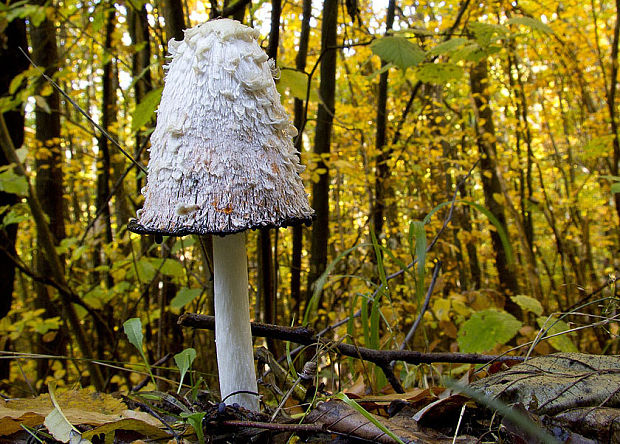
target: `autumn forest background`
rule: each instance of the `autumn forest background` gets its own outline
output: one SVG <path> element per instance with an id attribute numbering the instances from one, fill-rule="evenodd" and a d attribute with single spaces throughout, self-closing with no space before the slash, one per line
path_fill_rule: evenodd
<path id="1" fill-rule="evenodd" d="M 180 379 L 170 356 L 192 346 L 198 352 L 192 379 L 217 392 L 213 331 L 179 326 L 176 319 L 184 312 L 213 314 L 210 237 L 164 238 L 162 245 L 127 231 L 127 224 L 141 206 L 146 166 L 163 83 L 168 41 L 183 38 L 182 30 L 214 17 L 233 17 L 262 31 L 261 44 L 279 66 L 278 91 L 300 135 L 295 141 L 306 169 L 302 176 L 317 216 L 312 226 L 248 233 L 252 319 L 282 326 L 309 325 L 334 340 L 380 350 L 410 349 L 425 352 L 545 354 L 560 350 L 605 354 L 619 353 L 616 277 L 620 266 L 620 145 L 618 125 L 618 62 L 620 1 L 414 1 L 300 0 L 290 1 L 100 0 L 21 1 L 0 2 L 0 107 L 5 124 L 0 125 L 0 374 L 2 394 L 23 397 L 44 390 L 49 380 L 68 386 L 92 386 L 101 391 L 128 390 L 144 378 L 142 359 L 123 331 L 123 322 L 140 317 L 147 358 L 163 387 Z M 384 372 L 359 360 L 339 359 L 326 351 L 319 358 L 319 371 L 331 391 L 362 384 L 375 391 L 387 386 Z M 394 372 L 403 387 L 434 385 L 443 374 L 460 375 L 469 364 L 398 364 Z M 296 345 L 256 338 L 279 358 Z M 310 354 L 290 354 L 298 368 Z"/>

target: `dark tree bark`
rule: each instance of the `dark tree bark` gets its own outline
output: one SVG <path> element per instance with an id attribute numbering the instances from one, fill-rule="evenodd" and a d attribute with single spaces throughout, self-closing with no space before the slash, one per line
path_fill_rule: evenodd
<path id="1" fill-rule="evenodd" d="M 277 324 L 277 295 L 275 277 L 274 257 L 277 257 L 277 251 L 273 251 L 271 235 L 271 229 L 261 229 L 258 234 L 259 261 L 260 291 L 258 296 L 263 304 L 263 318 L 264 322 Z M 276 62 L 278 54 L 281 7 L 281 0 L 272 0 L 271 23 L 268 46 L 266 51 L 269 58 Z M 273 339 L 268 338 L 267 345 L 270 352 L 275 356 L 279 355 L 276 345 Z"/>
<path id="2" fill-rule="evenodd" d="M 112 226 L 109 202 L 111 167 L 111 157 L 108 140 L 104 134 L 100 134 L 97 139 L 99 151 L 97 174 L 97 181 L 96 210 L 99 217 L 99 225 L 103 234 L 102 242 L 108 243 L 112 242 Z M 109 57 L 107 62 L 103 65 L 102 90 L 101 127 L 110 134 L 110 127 L 115 118 L 116 108 L 116 101 L 115 97 L 116 85 L 113 69 L 113 60 Z M 114 30 L 116 18 L 116 11 L 112 6 L 107 13 L 105 31 L 104 51 L 109 55 L 112 50 L 112 35 Z M 100 246 L 95 251 L 96 266 L 107 262 L 102 256 L 102 250 Z M 109 288 L 113 286 L 110 273 L 104 272 L 97 278 L 101 281 L 105 280 Z M 104 7 L 109 7 L 108 2 Z"/>
<path id="3" fill-rule="evenodd" d="M 337 0 L 324 0 L 323 6 L 322 39 L 321 49 L 322 53 L 319 94 L 321 98 L 321 102 L 318 107 L 314 151 L 319 157 L 317 168 L 326 171 L 320 175 L 317 183 L 313 184 L 312 204 L 317 216 L 312 229 L 310 266 L 307 289 L 307 301 L 311 298 L 313 291 L 313 284 L 326 268 L 329 233 L 329 190 L 330 180 L 329 167 L 324 161 L 324 157 L 329 155 L 330 151 L 333 120 L 335 109 L 335 78 L 337 59 L 337 38 L 338 4 Z"/>
<path id="4" fill-rule="evenodd" d="M 183 40 L 184 36 L 183 31 L 186 27 L 184 15 L 183 4 L 181 0 L 161 0 L 160 5 L 164 18 L 165 24 L 166 42 L 173 38 L 178 41 Z"/>
<path id="5" fill-rule="evenodd" d="M 486 208 L 492 213 L 503 227 L 507 229 L 504 207 L 496 200 L 495 195 L 502 195 L 502 190 L 495 163 L 496 153 L 495 130 L 492 111 L 489 104 L 487 63 L 486 59 L 481 61 L 472 68 L 470 74 L 471 91 L 474 98 L 478 122 L 476 126 L 478 147 L 481 157 L 480 161 L 482 182 Z M 519 294 L 519 287 L 514 270 L 508 263 L 505 249 L 497 232 L 492 230 L 490 234 L 495 254 L 496 265 L 501 289 L 513 295 Z M 506 310 L 519 318 L 521 317 L 521 309 L 507 297 L 506 302 Z"/>
<path id="6" fill-rule="evenodd" d="M 35 109 L 35 117 L 37 148 L 35 159 L 36 178 L 35 191 L 43 211 L 48 218 L 53 241 L 57 245 L 65 236 L 63 174 L 62 168 L 63 158 L 60 143 L 61 132 L 59 106 L 59 94 L 55 89 L 45 98 L 48 110 L 37 105 Z M 37 28 L 31 25 L 30 32 L 33 62 L 43 68 L 48 76 L 53 77 L 58 69 L 58 60 L 55 24 L 49 19 L 45 19 Z M 57 317 L 64 319 L 60 306 L 52 301 L 52 289 L 41 284 L 35 284 L 36 294 L 36 307 L 45 309 L 43 317 Z M 55 341 L 47 343 L 38 337 L 38 349 L 41 354 L 64 355 L 68 339 L 66 332 L 62 328 L 58 333 Z M 35 258 L 35 270 L 38 275 L 47 276 L 52 274 L 48 258 L 42 249 L 38 249 Z M 44 378 L 49 372 L 49 361 L 41 359 L 37 361 L 39 378 Z M 39 94 L 45 85 L 42 80 L 36 86 L 35 94 Z M 39 231 L 36 239 L 39 246 L 43 241 Z"/>
<path id="7" fill-rule="evenodd" d="M 16 19 L 8 24 L 4 32 L 0 37 L 0 97 L 7 96 L 9 92 L 9 86 L 13 78 L 28 68 L 28 61 L 21 53 L 18 48 L 27 49 L 26 25 L 23 19 Z M 12 224 L 0 231 L 0 244 L 5 248 L 0 248 L 0 280 L 3 284 L 0 293 L 0 318 L 4 318 L 10 310 L 12 305 L 12 295 L 14 287 L 15 268 L 10 256 L 15 255 L 15 243 L 18 228 L 17 224 Z M 9 129 L 14 146 L 19 147 L 24 143 L 24 121 L 23 106 L 19 105 L 16 109 L 2 113 Z M 17 195 L 6 193 L 0 191 L 0 207 L 14 205 L 19 199 Z M 7 165 L 8 161 L 0 149 L 0 166 Z M 0 214 L 0 222 L 4 218 L 6 211 Z"/>
<path id="8" fill-rule="evenodd" d="M 613 138 L 613 146 L 612 161 L 610 171 L 612 176 L 618 176 L 620 165 L 620 136 L 618 133 L 618 121 L 616 109 L 616 104 L 617 86 L 619 65 L 618 56 L 620 41 L 620 0 L 616 0 L 615 4 L 616 10 L 616 20 L 614 28 L 611 56 L 611 68 L 609 85 L 607 93 L 607 105 L 609 116 L 611 130 Z M 617 215 L 620 223 L 620 193 L 615 193 L 614 196 Z"/>
<path id="9" fill-rule="evenodd" d="M 389 195 L 389 179 L 391 172 L 388 163 L 392 155 L 392 145 L 386 146 L 387 137 L 386 132 L 387 99 L 388 91 L 388 81 L 389 69 L 380 74 L 378 93 L 378 98 L 376 120 L 376 126 L 375 149 L 378 154 L 376 159 L 375 174 L 375 196 L 372 220 L 376 237 L 380 239 L 383 229 L 386 205 L 386 199 Z M 395 0 L 389 0 L 387 11 L 386 24 L 386 33 L 390 32 L 393 26 L 395 13 Z M 381 66 L 382 68 L 388 63 L 382 60 Z"/>
<path id="10" fill-rule="evenodd" d="M 302 253 L 303 247 L 303 231 L 301 225 L 293 226 L 290 289 L 290 296 L 295 305 L 291 312 L 296 315 L 296 319 L 300 319 L 302 303 L 301 280 Z M 303 0 L 302 13 L 302 18 L 298 52 L 296 58 L 296 69 L 300 71 L 305 71 L 306 67 L 310 30 L 310 23 L 312 4 L 311 0 Z M 296 149 L 300 154 L 303 148 L 303 138 L 300 134 L 305 121 L 304 108 L 304 100 L 299 99 L 295 99 L 294 104 L 294 124 L 297 129 L 299 134 L 295 142 Z"/>
<path id="11" fill-rule="evenodd" d="M 130 7 L 128 14 L 129 30 L 133 45 L 144 45 L 132 55 L 132 76 L 135 79 L 141 76 L 135 83 L 134 90 L 136 104 L 140 103 L 149 91 L 153 90 L 151 72 L 149 67 L 151 56 L 150 39 L 147 13 L 145 4 L 138 11 Z M 138 132 L 135 139 L 135 159 L 140 163 L 142 152 L 140 150 L 146 140 L 145 136 Z M 143 180 L 139 178 L 136 182 L 136 192 L 140 193 L 143 186 Z"/>
<path id="12" fill-rule="evenodd" d="M 20 53 L 18 48 L 27 49 L 26 25 L 24 19 L 15 19 L 7 25 L 2 36 L 0 36 L 0 97 L 7 96 L 11 80 L 28 67 L 27 59 Z M 15 267 L 10 257 L 16 254 L 15 245 L 18 229 L 18 224 L 12 224 L 0 230 L 0 280 L 3 284 L 0 290 L 0 319 L 6 317 L 12 306 L 15 275 Z M 24 143 L 24 123 L 23 104 L 2 114 L 9 129 L 9 134 L 14 146 L 19 147 Z M 19 199 L 17 195 L 0 192 L 0 207 L 15 205 Z M 8 379 L 10 374 L 10 360 L 0 360 L 0 379 Z M 13 349 L 8 338 L 0 339 L 0 347 L 7 351 Z M 0 167 L 10 163 L 4 154 L 4 149 L 0 149 Z M 2 222 L 7 212 L 1 212 L 0 217 L 0 222 Z"/>
<path id="13" fill-rule="evenodd" d="M 528 119 L 528 109 L 523 80 L 519 68 L 519 66 L 513 45 L 509 49 L 514 54 L 510 54 L 508 58 L 508 74 L 509 82 L 515 97 L 515 117 L 520 120 L 520 124 L 516 130 L 516 152 L 519 159 L 519 165 L 522 161 L 522 151 L 521 146 L 524 141 L 526 148 L 525 160 L 526 168 L 519 171 L 519 178 L 520 212 L 524 227 L 526 236 L 530 251 L 533 253 L 534 232 L 532 215 L 529 209 L 531 203 L 533 191 L 533 176 L 532 171 L 534 158 L 531 141 L 531 132 Z"/>

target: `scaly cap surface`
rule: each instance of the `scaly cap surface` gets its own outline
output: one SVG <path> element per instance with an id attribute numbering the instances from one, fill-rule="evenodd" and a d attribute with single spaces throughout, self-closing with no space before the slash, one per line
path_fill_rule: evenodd
<path id="1" fill-rule="evenodd" d="M 310 207 L 299 173 L 305 168 L 300 164 L 292 139 L 297 133 L 280 101 L 273 77 L 273 65 L 256 41 L 259 32 L 230 19 L 220 19 L 207 22 L 185 31 L 185 39 L 180 42 L 170 40 L 169 47 L 171 61 L 168 66 L 162 98 L 157 114 L 157 124 L 151 138 L 151 149 L 144 206 L 128 226 L 131 231 L 144 234 L 180 235 L 191 234 L 228 234 L 255 228 L 282 226 L 311 222 L 314 212 Z"/>

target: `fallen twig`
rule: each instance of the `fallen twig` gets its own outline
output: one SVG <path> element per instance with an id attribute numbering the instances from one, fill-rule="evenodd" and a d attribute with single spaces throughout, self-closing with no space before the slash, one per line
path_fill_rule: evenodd
<path id="1" fill-rule="evenodd" d="M 319 344 L 326 345 L 343 355 L 361 359 L 380 365 L 387 365 L 392 361 L 403 361 L 411 364 L 432 363 L 440 362 L 447 363 L 468 363 L 475 364 L 480 363 L 514 361 L 523 361 L 522 357 L 443 352 L 437 353 L 427 353 L 404 350 L 378 350 L 341 343 L 332 343 L 322 338 L 317 337 L 312 329 L 307 327 L 290 327 L 255 322 L 251 323 L 252 335 L 258 337 L 268 337 L 281 340 L 286 340 L 304 345 L 312 345 Z M 182 326 L 203 329 L 214 330 L 215 326 L 214 316 L 186 313 L 179 317 L 178 324 Z"/>

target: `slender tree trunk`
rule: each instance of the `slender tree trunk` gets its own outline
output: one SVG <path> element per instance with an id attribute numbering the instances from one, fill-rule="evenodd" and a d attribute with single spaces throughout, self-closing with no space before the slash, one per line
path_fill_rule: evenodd
<path id="1" fill-rule="evenodd" d="M 291 274 L 290 283 L 290 296 L 295 305 L 293 310 L 291 310 L 292 314 L 296 314 L 296 319 L 300 319 L 301 315 L 302 300 L 301 283 L 301 276 L 303 241 L 303 232 L 301 224 L 293 227 L 292 242 Z M 296 69 L 300 71 L 305 71 L 307 58 L 310 30 L 310 21 L 312 4 L 311 0 L 303 0 L 301 29 L 299 43 L 299 49 L 296 58 Z M 295 99 L 294 104 L 294 124 L 299 133 L 295 143 L 296 148 L 300 156 L 303 148 L 303 138 L 301 134 L 301 130 L 304 125 L 305 118 L 304 111 L 304 100 L 299 99 Z"/>
<path id="2" fill-rule="evenodd" d="M 0 98 L 9 95 L 9 86 L 13 78 L 28 68 L 28 62 L 18 49 L 27 47 L 26 27 L 24 19 L 13 19 L 4 30 L 6 41 L 0 47 Z M 0 280 L 3 284 L 0 293 L 0 319 L 5 317 L 11 309 L 15 274 L 15 267 L 10 257 L 15 255 L 15 244 L 18 224 L 12 224 L 0 230 L 0 244 L 4 247 L 0 249 Z M 14 146 L 21 147 L 24 140 L 24 122 L 23 105 L 19 105 L 16 109 L 2 113 L 9 129 Z M 18 196 L 0 191 L 0 208 L 13 205 L 19 201 Z M 0 150 L 0 166 L 10 164 L 4 155 Z M 2 221 L 6 212 L 0 213 L 0 221 Z"/>
<path id="3" fill-rule="evenodd" d="M 614 28 L 611 56 L 611 69 L 609 86 L 607 94 L 607 104 L 612 135 L 613 137 L 613 147 L 612 162 L 610 171 L 612 176 L 618 177 L 620 165 L 620 141 L 618 131 L 618 121 L 616 109 L 616 99 L 617 91 L 618 71 L 619 65 L 618 56 L 620 40 L 620 0 L 616 0 L 615 4 L 616 8 L 616 20 Z M 620 193 L 614 193 L 617 216 L 620 223 Z"/>
<path id="4" fill-rule="evenodd" d="M 323 4 L 322 41 L 321 47 L 322 55 L 319 92 L 321 99 L 318 109 L 314 147 L 314 151 L 319 157 L 317 168 L 326 171 L 319 176 L 318 182 L 313 184 L 312 205 L 317 214 L 317 218 L 312 229 L 310 266 L 307 289 L 307 301 L 311 298 L 313 291 L 313 284 L 326 268 L 329 233 L 329 187 L 330 181 L 329 168 L 324 159 L 330 152 L 332 128 L 335 109 L 335 78 L 337 59 L 337 39 L 338 5 L 337 0 L 324 0 Z"/>
<path id="5" fill-rule="evenodd" d="M 102 242 L 112 243 L 112 225 L 109 201 L 110 195 L 111 157 L 108 140 L 104 134 L 100 134 L 98 138 L 99 158 L 98 157 L 97 180 L 96 211 L 99 216 L 97 227 L 103 234 Z M 102 105 L 100 126 L 109 133 L 111 125 L 115 118 L 116 110 L 116 103 L 115 94 L 116 88 L 111 57 L 108 57 L 108 61 L 103 65 L 102 88 Z M 116 10 L 107 3 L 99 7 L 109 7 L 106 18 L 104 52 L 109 55 L 112 50 L 112 36 L 115 26 Z M 103 250 L 100 245 L 95 251 L 95 260 L 97 265 L 104 264 L 108 261 L 103 256 Z M 104 272 L 97 280 L 106 282 L 108 287 L 112 288 L 113 284 L 110 273 Z"/>
<path id="6" fill-rule="evenodd" d="M 490 107 L 490 100 L 487 89 L 488 77 L 486 59 L 477 64 L 471 72 L 470 80 L 479 121 L 483 121 L 484 125 L 477 124 L 476 128 L 478 132 L 478 144 L 481 155 L 481 166 L 484 171 L 488 171 L 488 176 L 483 173 L 483 189 L 487 206 L 504 227 L 506 227 L 506 220 L 504 214 L 504 206 L 509 212 L 515 225 L 527 276 L 527 283 L 533 297 L 541 300 L 543 296 L 542 287 L 537 269 L 536 260 L 526 237 L 524 223 L 515 207 L 505 184 L 497 158 L 495 129 L 493 121 L 493 114 Z M 500 285 L 510 292 L 519 290 L 513 268 L 511 276 L 503 276 L 500 272 Z M 503 265 L 499 264 L 501 257 L 505 258 L 505 251 L 500 241 L 501 250 L 498 250 L 494 240 L 498 270 L 500 266 L 507 267 L 506 261 Z M 507 310 L 514 314 L 522 311 L 508 298 L 506 306 Z M 503 197 L 506 205 L 500 205 L 495 199 L 494 194 L 499 192 Z M 495 231 L 490 234 L 499 237 Z"/>
<path id="7" fill-rule="evenodd" d="M 388 84 L 388 80 L 389 70 L 385 70 L 380 76 L 378 90 L 378 98 L 376 120 L 376 127 L 375 148 L 377 155 L 375 166 L 375 195 L 372 219 L 376 236 L 379 240 L 383 231 L 386 203 L 386 199 L 389 195 L 389 179 L 391 172 L 388 163 L 392 155 L 392 146 L 386 146 L 387 137 L 386 133 Z M 395 12 L 395 0 L 389 0 L 388 4 L 386 22 L 386 33 L 389 33 L 393 27 Z M 381 68 L 385 67 L 386 62 L 382 61 Z"/>
<path id="8" fill-rule="evenodd" d="M 149 91 L 153 90 L 150 65 L 151 54 L 147 12 L 144 4 L 140 9 L 136 10 L 131 7 L 128 12 L 129 29 L 133 45 L 143 45 L 139 50 L 135 52 L 132 58 L 132 75 L 134 79 L 140 79 L 135 82 L 134 91 L 136 104 L 140 103 Z M 140 163 L 143 151 L 140 151 L 146 140 L 145 136 L 138 132 L 135 139 L 135 159 Z M 136 190 L 139 194 L 143 186 L 143 181 L 140 177 L 136 182 Z"/>
<path id="9" fill-rule="evenodd" d="M 60 144 L 61 133 L 58 92 L 54 90 L 45 98 L 48 109 L 44 109 L 39 106 L 35 107 L 35 115 L 37 150 L 35 157 L 36 179 L 35 190 L 43 211 L 49 219 L 49 226 L 56 246 L 65 236 L 63 189 L 63 174 L 62 170 L 63 156 Z M 46 19 L 37 27 L 31 26 L 30 32 L 33 62 L 43 68 L 48 76 L 53 77 L 58 68 L 58 60 L 55 27 L 53 21 Z M 43 318 L 59 316 L 64 319 L 61 309 L 52 300 L 52 289 L 40 284 L 35 284 L 37 296 L 36 306 L 45 310 Z M 68 339 L 63 330 L 59 330 L 56 340 L 49 344 L 38 338 L 39 353 L 64 356 Z M 38 249 L 35 258 L 35 271 L 42 276 L 49 276 L 51 272 L 47 256 L 42 250 Z M 37 361 L 39 378 L 44 378 L 49 372 L 49 361 L 41 359 Z M 45 84 L 41 81 L 37 86 L 36 94 L 40 94 Z M 41 244 L 42 240 L 38 232 L 37 242 Z"/>
<path id="10" fill-rule="evenodd" d="M 4 31 L 6 40 L 0 47 L 0 97 L 7 97 L 10 83 L 15 76 L 28 68 L 28 63 L 25 57 L 19 52 L 18 48 L 27 48 L 26 26 L 24 19 L 15 19 L 6 26 Z M 16 255 L 15 245 L 18 229 L 18 224 L 12 224 L 0 229 L 0 280 L 3 284 L 0 290 L 0 319 L 6 317 L 12 306 L 15 277 L 15 267 L 11 258 Z M 24 124 L 23 103 L 13 110 L 4 112 L 3 116 L 9 129 L 11 139 L 14 146 L 19 147 L 24 143 Z M 16 204 L 19 200 L 18 195 L 0 192 L 0 208 Z M 10 371 L 10 360 L 0 360 L 0 379 L 8 379 Z M 12 348 L 8 337 L 0 340 L 0 349 L 7 351 Z M 4 150 L 0 149 L 0 167 L 10 163 L 4 154 Z M 0 224 L 2 223 L 7 211 L 1 211 L 0 216 Z"/>
<path id="11" fill-rule="evenodd" d="M 263 304 L 263 319 L 265 323 L 277 324 L 277 315 L 276 311 L 277 303 L 277 293 L 275 279 L 274 257 L 277 257 L 277 251 L 273 251 L 271 235 L 271 229 L 261 229 L 258 234 L 258 246 L 260 254 L 259 267 L 260 280 L 261 282 L 259 297 Z M 272 0 L 271 3 L 272 8 L 271 13 L 271 24 L 267 54 L 270 59 L 277 63 L 279 40 L 279 36 L 281 8 L 281 0 Z M 267 338 L 267 345 L 270 352 L 275 356 L 279 354 L 276 348 L 275 341 L 271 338 Z"/>
<path id="12" fill-rule="evenodd" d="M 496 200 L 495 195 L 501 195 L 502 191 L 495 165 L 496 153 L 495 130 L 492 111 L 489 104 L 489 98 L 487 88 L 488 82 L 487 61 L 483 60 L 472 68 L 470 76 L 471 91 L 474 97 L 478 122 L 476 127 L 478 148 L 481 156 L 480 162 L 482 173 L 482 181 L 486 207 L 507 231 L 506 219 L 503 206 Z M 509 265 L 505 249 L 497 232 L 493 230 L 490 234 L 495 254 L 496 264 L 500 285 L 503 291 L 515 295 L 519 294 L 519 287 L 514 268 Z M 521 314 L 520 308 L 507 297 L 506 307 L 507 311 L 520 318 Z"/>
<path id="13" fill-rule="evenodd" d="M 186 27 L 183 9 L 183 5 L 181 0 L 160 0 L 160 7 L 164 16 L 165 26 L 166 42 L 173 38 L 178 41 L 183 40 L 184 36 L 183 31 Z"/>

